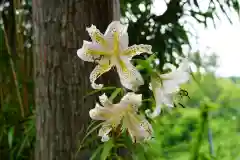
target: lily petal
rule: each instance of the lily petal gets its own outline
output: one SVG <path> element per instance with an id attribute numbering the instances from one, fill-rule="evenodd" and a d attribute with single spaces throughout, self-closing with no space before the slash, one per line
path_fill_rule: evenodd
<path id="1" fill-rule="evenodd" d="M 123 122 L 123 128 L 126 128 L 133 142 L 136 142 L 137 138 L 136 135 L 137 137 L 138 128 L 137 130 L 138 125 L 137 127 L 136 122 L 135 124 L 131 118 L 133 118 L 129 116 L 129 113 L 124 117 Z"/>
<path id="2" fill-rule="evenodd" d="M 83 43 L 83 44 L 82 48 L 78 49 L 77 52 L 78 57 L 82 59 L 83 61 L 94 62 L 95 59 L 99 58 L 99 55 L 93 55 L 87 52 L 89 48 L 92 43 L 84 40 Z"/>
<path id="3" fill-rule="evenodd" d="M 181 67 L 181 70 L 185 71 L 189 71 L 189 63 L 188 59 L 184 58 L 181 62 L 181 63 L 179 67 L 180 69 Z"/>
<path id="4" fill-rule="evenodd" d="M 121 59 L 120 58 L 119 63 L 116 64 L 117 71 L 119 75 L 121 84 L 126 88 L 135 91 L 137 91 L 139 86 L 143 85 L 144 83 L 144 81 L 141 75 L 137 69 L 131 64 L 129 60 L 125 60 Z"/>
<path id="5" fill-rule="evenodd" d="M 98 135 L 99 136 L 103 137 L 102 138 L 101 141 L 104 142 L 108 141 L 109 140 L 109 136 L 108 135 L 111 131 L 112 129 L 110 125 L 103 125 L 100 129 Z"/>
<path id="6" fill-rule="evenodd" d="M 96 84 L 95 82 L 101 75 L 110 70 L 112 66 L 106 62 L 105 63 L 101 62 L 100 63 L 102 64 L 97 65 L 92 72 L 91 71 L 90 78 L 91 86 L 95 89 L 101 89 L 103 86 L 103 84 Z"/>
<path id="7" fill-rule="evenodd" d="M 160 75 L 160 78 L 164 81 L 173 81 L 177 84 L 179 84 L 187 82 L 189 79 L 189 73 L 187 72 L 176 70 L 176 71 Z"/>
<path id="8" fill-rule="evenodd" d="M 152 90 L 152 85 L 153 84 L 149 83 L 149 89 Z"/>
<path id="9" fill-rule="evenodd" d="M 160 78 L 168 80 L 170 80 L 174 79 L 178 84 L 185 83 L 187 80 L 188 82 L 189 76 L 189 66 L 188 61 L 184 59 L 177 69 L 173 69 L 172 72 L 160 75 Z"/>
<path id="10" fill-rule="evenodd" d="M 166 94 L 175 93 L 179 91 L 180 87 L 179 85 L 181 84 L 177 82 L 178 81 L 174 79 L 172 80 L 163 80 L 162 83 L 161 88 Z"/>
<path id="11" fill-rule="evenodd" d="M 189 63 L 187 59 L 184 59 L 180 65 L 178 69 L 180 73 L 182 72 L 183 73 L 181 77 L 181 79 L 179 79 L 179 83 L 184 83 L 188 81 L 190 77 Z"/>
<path id="12" fill-rule="evenodd" d="M 109 39 L 113 38 L 115 32 L 117 32 L 119 35 L 119 41 L 121 49 L 124 49 L 128 47 L 129 41 L 127 30 L 128 26 L 126 25 L 121 24 L 120 21 L 115 21 L 111 22 L 106 30 L 105 34 L 103 35 Z"/>
<path id="13" fill-rule="evenodd" d="M 118 53 L 119 51 L 119 33 L 117 32 L 114 33 L 113 45 L 113 49 L 114 53 Z"/>
<path id="14" fill-rule="evenodd" d="M 102 142 L 106 142 L 110 139 L 109 136 L 110 135 L 103 135 L 101 139 Z"/>
<path id="15" fill-rule="evenodd" d="M 141 106 L 142 102 L 142 94 L 136 94 L 133 92 L 129 92 L 121 99 L 120 104 L 130 104 L 136 106 L 136 107 Z"/>
<path id="16" fill-rule="evenodd" d="M 126 128 L 127 128 L 129 133 L 131 137 L 133 142 L 137 142 L 142 140 L 146 140 L 150 138 L 152 134 L 152 129 L 151 125 L 147 122 L 147 120 L 139 115 L 134 114 L 130 113 L 129 112 L 125 118 L 125 120 Z"/>
<path id="17" fill-rule="evenodd" d="M 170 69 L 171 71 L 175 71 L 176 70 L 176 66 L 172 65 L 174 64 L 169 63 L 165 63 L 163 67 L 164 70 Z"/>
<path id="18" fill-rule="evenodd" d="M 159 114 L 160 116 L 161 111 L 162 103 L 163 105 L 162 99 L 163 95 L 161 91 L 160 94 L 162 95 L 159 95 L 159 91 L 158 93 L 159 88 L 157 88 L 153 90 L 154 95 L 156 104 L 156 106 L 153 112 L 151 114 L 151 111 L 149 109 L 145 111 L 146 115 L 150 118 L 154 118 L 158 116 Z"/>
<path id="19" fill-rule="evenodd" d="M 111 119 L 110 117 L 107 121 L 106 119 L 106 123 L 112 124 L 111 125 L 111 127 L 115 129 L 116 128 L 121 124 L 121 121 L 123 117 L 120 113 L 119 115 L 119 112 L 116 112 L 119 110 L 114 108 L 115 112 L 114 110 L 112 113 Z"/>
<path id="20" fill-rule="evenodd" d="M 112 104 L 110 100 L 108 98 L 105 93 L 103 95 L 99 96 L 100 103 L 105 107 L 110 107 Z"/>
<path id="21" fill-rule="evenodd" d="M 97 29 L 95 25 L 91 25 L 91 27 L 89 27 L 86 29 L 89 34 L 90 38 L 91 36 L 92 41 L 93 41 L 99 44 L 104 47 L 108 47 L 106 46 L 108 45 L 106 40 L 105 39 L 104 35 L 101 33 L 99 29 Z"/>
<path id="22" fill-rule="evenodd" d="M 161 108 L 165 105 L 169 107 L 173 107 L 173 95 L 171 94 L 166 94 L 163 89 L 159 88 L 155 88 L 153 92 L 154 92 L 155 102 L 156 100 L 156 106 L 153 112 L 152 111 L 152 114 L 150 110 L 146 110 L 145 113 L 146 113 L 148 117 L 153 118 L 157 117 L 161 112 Z"/>
<path id="23" fill-rule="evenodd" d="M 117 32 L 121 35 L 127 33 L 127 30 L 128 26 L 126 25 L 121 24 L 121 22 L 119 21 L 112 21 L 108 26 L 104 34 L 104 36 L 108 36 L 109 37 L 113 36 L 113 33 L 116 32 Z"/>
<path id="24" fill-rule="evenodd" d="M 122 53 L 123 56 L 127 56 L 131 59 L 133 57 L 137 55 L 139 55 L 145 52 L 145 53 L 152 54 L 152 46 L 150 45 L 145 45 L 142 44 L 138 45 L 134 45 L 130 47 L 129 47 L 124 51 Z"/>
<path id="25" fill-rule="evenodd" d="M 154 118 L 160 115 L 161 111 L 161 107 L 162 103 L 161 105 L 156 105 L 156 107 L 152 113 L 150 110 L 150 109 L 145 110 L 145 112 L 147 116 L 148 117 L 153 119 Z"/>
<path id="26" fill-rule="evenodd" d="M 83 44 L 82 48 L 77 50 L 77 53 L 78 57 L 85 61 L 92 62 L 96 61 L 97 62 L 101 60 L 103 56 L 109 56 L 112 54 L 98 44 L 96 43 L 89 42 L 84 40 L 83 43 Z"/>
<path id="27" fill-rule="evenodd" d="M 96 102 L 95 108 L 94 108 L 89 111 L 89 116 L 90 114 L 91 119 L 96 120 L 107 120 L 111 118 L 112 116 L 112 111 L 107 107 L 103 107 L 101 106 L 97 103 Z"/>
<path id="28" fill-rule="evenodd" d="M 145 133 L 145 135 L 144 136 L 146 140 L 149 140 L 151 137 L 152 139 L 153 129 L 150 123 L 144 118 L 144 120 L 143 118 L 140 124 L 140 125 L 144 131 L 147 131 L 143 133 Z"/>
<path id="29" fill-rule="evenodd" d="M 163 89 L 165 93 L 169 94 L 170 93 L 178 92 L 181 84 L 187 82 L 189 79 L 188 64 L 186 60 L 185 60 L 180 64 L 179 68 L 176 69 L 169 73 L 159 75 L 160 79 L 162 79 L 162 84 L 161 88 Z"/>

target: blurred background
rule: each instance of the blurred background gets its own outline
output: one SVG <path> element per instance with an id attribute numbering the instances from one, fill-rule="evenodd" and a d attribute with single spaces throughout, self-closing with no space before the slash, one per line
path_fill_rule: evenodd
<path id="1" fill-rule="evenodd" d="M 182 107 L 177 107 L 171 112 L 166 112 L 154 123 L 155 135 L 156 140 L 147 145 L 144 145 L 134 148 L 133 153 L 135 159 L 174 160 L 198 159 L 205 160 L 211 159 L 224 160 L 240 160 L 240 73 L 239 54 L 240 50 L 239 39 L 240 35 L 239 12 L 239 0 L 120 0 L 121 12 L 121 21 L 129 25 L 128 31 L 131 44 L 151 44 L 157 56 L 155 67 L 162 71 L 164 63 L 168 62 L 178 65 L 180 56 L 187 57 L 191 60 L 192 77 L 189 83 L 181 87 L 187 91 L 190 98 L 184 98 L 181 102 Z M 17 1 L 7 0 L 0 0 L 0 7 L 0 120 L 0 159 L 33 159 L 35 138 L 35 120 L 33 90 L 33 50 L 32 8 L 32 0 Z M 142 87 L 145 97 L 149 97 L 146 88 Z M 148 75 L 143 70 L 142 75 Z"/>

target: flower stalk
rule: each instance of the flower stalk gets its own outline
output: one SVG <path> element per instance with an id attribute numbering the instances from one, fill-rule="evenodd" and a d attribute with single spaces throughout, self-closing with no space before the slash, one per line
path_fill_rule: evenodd
<path id="1" fill-rule="evenodd" d="M 14 84 L 15 84 L 16 92 L 19 104 L 21 113 L 21 115 L 24 119 L 25 115 L 24 109 L 21 96 L 19 87 L 18 80 L 16 75 L 15 66 L 13 61 L 11 57 L 12 56 L 10 48 L 7 34 L 5 29 L 3 29 L 5 39 L 8 55 L 9 53 L 9 61 L 12 73 Z"/>
<path id="2" fill-rule="evenodd" d="M 193 146 L 193 150 L 191 155 L 190 160 L 197 160 L 199 157 L 199 153 L 203 139 L 203 136 L 206 130 L 206 129 L 208 122 L 208 107 L 206 104 L 201 107 L 200 123 L 199 130 L 198 130 L 195 142 Z"/>

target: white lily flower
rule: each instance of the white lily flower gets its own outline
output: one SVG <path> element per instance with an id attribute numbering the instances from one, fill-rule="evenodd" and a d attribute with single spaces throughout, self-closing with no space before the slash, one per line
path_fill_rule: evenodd
<path id="1" fill-rule="evenodd" d="M 115 129 L 120 126 L 122 129 L 126 129 L 130 135 L 133 141 L 134 142 L 142 140 L 147 140 L 151 138 L 152 134 L 152 128 L 150 123 L 146 120 L 144 116 L 137 114 L 138 107 L 142 106 L 141 105 L 142 99 L 142 95 L 140 94 L 136 94 L 132 92 L 129 92 L 123 97 L 119 103 L 115 104 L 112 103 L 105 94 L 99 97 L 101 105 L 97 103 L 94 109 L 91 109 L 89 112 L 90 117 L 95 120 L 100 120 L 104 121 L 102 126 L 100 130 L 99 131 L 98 135 L 102 137 L 103 142 L 108 140 L 109 138 L 109 133 L 114 129 Z"/>
<path id="2" fill-rule="evenodd" d="M 154 76 L 153 74 L 150 88 L 153 92 L 155 99 L 156 103 L 156 107 L 152 114 L 151 112 L 150 114 L 150 110 L 146 110 L 146 114 L 150 117 L 153 118 L 159 115 L 161 111 L 161 105 L 165 105 L 169 107 L 173 107 L 173 100 L 174 96 L 180 89 L 180 85 L 188 81 L 189 79 L 189 65 L 187 59 L 184 59 L 177 70 L 175 66 L 168 64 L 167 63 L 167 67 L 171 69 L 172 71 L 168 73 L 162 74 L 158 74 L 157 72 Z"/>
<path id="3" fill-rule="evenodd" d="M 121 81 L 122 85 L 128 89 L 135 91 L 137 90 L 139 86 L 144 84 L 144 81 L 141 75 L 135 67 L 131 64 L 130 60 L 135 56 L 145 52 L 151 54 L 152 46 L 148 45 L 139 44 L 141 45 L 135 45 L 128 47 L 129 39 L 128 40 L 127 26 L 123 25 L 118 21 L 114 21 L 110 23 L 105 33 L 103 34 L 93 25 L 89 28 L 87 30 L 93 42 L 84 41 L 82 48 L 77 51 L 77 54 L 82 60 L 90 62 L 97 62 L 98 64 L 95 68 L 90 75 L 90 80 L 91 84 L 94 89 L 101 89 L 103 86 L 103 84 L 95 84 L 95 80 L 101 76 L 104 73 L 108 71 L 113 67 L 116 67 L 118 73 Z"/>

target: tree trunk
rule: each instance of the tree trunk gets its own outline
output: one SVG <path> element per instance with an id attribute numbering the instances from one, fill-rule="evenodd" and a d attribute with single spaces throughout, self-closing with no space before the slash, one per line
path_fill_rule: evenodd
<path id="1" fill-rule="evenodd" d="M 35 33 L 35 51 L 34 55 L 35 83 L 36 119 L 36 129 L 37 133 L 36 140 L 36 160 L 70 160 L 74 158 L 78 142 L 82 139 L 85 134 L 86 128 L 89 124 L 90 120 L 88 112 L 95 104 L 96 96 L 92 96 L 85 99 L 83 97 L 92 90 L 90 86 L 89 75 L 93 68 L 93 64 L 84 62 L 77 57 L 77 49 L 81 47 L 83 40 L 90 39 L 85 29 L 94 23 L 102 32 L 106 29 L 108 25 L 113 19 L 119 20 L 120 11 L 118 1 L 112 0 L 33 0 L 33 17 Z M 103 84 L 114 82 L 119 84 L 118 76 L 112 74 L 107 76 L 112 81 Z M 83 160 L 85 158 L 75 158 Z"/>

